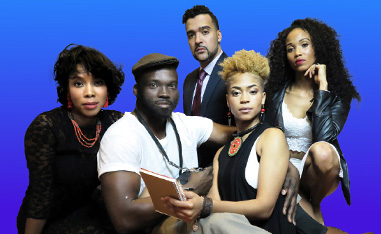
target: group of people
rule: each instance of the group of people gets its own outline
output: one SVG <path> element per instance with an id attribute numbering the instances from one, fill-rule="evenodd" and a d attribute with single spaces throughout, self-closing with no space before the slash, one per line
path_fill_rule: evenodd
<path id="1" fill-rule="evenodd" d="M 95 49 L 79 45 L 69 45 L 59 55 L 54 67 L 58 98 L 62 106 L 38 115 L 25 134 L 25 152 L 30 181 L 17 218 L 18 233 L 259 233 L 328 233 L 338 231 L 325 226 L 320 204 L 324 198 L 336 190 L 340 181 L 346 202 L 350 204 L 348 169 L 337 139 L 346 121 L 352 100 L 361 99 L 352 82 L 344 62 L 336 31 L 319 20 L 311 19 L 296 20 L 272 41 L 267 58 L 253 51 L 240 50 L 229 58 L 223 51 L 220 44 L 222 37 L 216 16 L 205 6 L 198 5 L 185 11 L 183 17 L 190 50 L 200 66 L 186 77 L 183 88 L 183 113 L 174 112 L 180 98 L 177 71 L 179 60 L 174 57 L 155 53 L 144 56 L 131 68 L 136 82 L 132 90 L 137 99 L 135 109 L 125 113 L 105 109 L 116 100 L 125 78 L 122 68 L 115 65 L 104 55 Z M 181 201 L 163 196 L 162 200 L 176 217 L 169 217 L 156 212 L 144 183 L 139 174 L 141 168 L 182 180 L 187 201 Z"/>

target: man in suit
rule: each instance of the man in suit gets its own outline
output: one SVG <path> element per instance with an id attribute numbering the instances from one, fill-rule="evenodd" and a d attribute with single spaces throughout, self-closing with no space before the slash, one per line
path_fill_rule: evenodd
<path id="1" fill-rule="evenodd" d="M 220 44 L 222 37 L 216 16 L 206 7 L 202 5 L 198 5 L 185 11 L 182 23 L 185 24 L 189 46 L 194 58 L 200 63 L 200 67 L 188 74 L 184 82 L 183 89 L 183 110 L 186 115 L 196 115 L 211 118 L 214 122 L 226 125 L 229 125 L 228 116 L 229 110 L 227 106 L 226 97 L 226 88 L 225 83 L 218 74 L 222 69 L 219 65 L 227 56 L 222 50 Z M 199 161 L 199 166 L 204 167 L 211 163 L 216 152 L 220 146 L 212 145 L 205 145 L 200 147 L 198 151 Z"/>

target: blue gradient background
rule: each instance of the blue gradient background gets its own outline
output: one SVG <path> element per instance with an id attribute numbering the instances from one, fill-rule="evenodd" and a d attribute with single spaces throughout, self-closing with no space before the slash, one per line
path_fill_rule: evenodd
<path id="1" fill-rule="evenodd" d="M 133 77 L 130 69 L 141 57 L 149 53 L 158 52 L 174 56 L 180 59 L 179 74 L 179 86 L 181 90 L 185 76 L 198 66 L 188 47 L 184 26 L 181 22 L 184 11 L 196 4 L 206 4 L 218 17 L 223 37 L 222 48 L 229 56 L 239 49 L 256 50 L 265 55 L 272 39 L 295 19 L 309 17 L 319 18 L 336 29 L 341 38 L 341 43 L 346 61 L 362 99 L 361 104 L 354 103 L 345 127 L 339 137 L 342 148 L 348 162 L 351 182 L 352 205 L 347 207 L 340 188 L 322 202 L 326 225 L 338 227 L 351 233 L 377 232 L 381 229 L 376 216 L 380 217 L 381 204 L 379 200 L 380 186 L 380 155 L 379 151 L 380 131 L 379 123 L 376 119 L 381 113 L 379 94 L 381 86 L 379 73 L 380 65 L 380 4 L 376 1 L 358 1 L 354 2 L 342 1 L 239 1 L 195 1 L 144 1 L 132 3 L 128 1 L 13 1 L 1 0 L 0 5 L 0 58 L 1 142 L 2 148 L 0 168 L 1 233 L 16 233 L 16 217 L 28 183 L 28 174 L 23 148 L 23 140 L 26 129 L 34 118 L 40 113 L 58 107 L 55 85 L 53 78 L 53 66 L 59 52 L 70 43 L 84 44 L 99 49 L 115 62 L 124 65 L 126 81 L 116 103 L 109 108 L 124 111 L 132 111 L 136 98 L 132 95 Z M 181 101 L 176 111 L 182 111 Z"/>

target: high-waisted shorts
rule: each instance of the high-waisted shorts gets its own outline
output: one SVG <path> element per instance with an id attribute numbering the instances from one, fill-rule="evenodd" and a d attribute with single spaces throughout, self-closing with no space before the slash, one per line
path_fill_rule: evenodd
<path id="1" fill-rule="evenodd" d="M 311 145 L 301 160 L 296 158 L 291 158 L 290 161 L 298 170 L 301 178 L 303 172 L 304 166 L 305 163 L 308 155 L 309 151 L 314 144 L 318 143 L 320 142 L 315 142 L 315 143 Z M 340 156 L 336 148 L 331 144 L 327 142 L 324 142 L 330 145 L 334 150 L 338 158 L 340 167 L 339 177 L 342 178 L 343 178 L 343 171 L 341 167 L 340 160 Z"/>

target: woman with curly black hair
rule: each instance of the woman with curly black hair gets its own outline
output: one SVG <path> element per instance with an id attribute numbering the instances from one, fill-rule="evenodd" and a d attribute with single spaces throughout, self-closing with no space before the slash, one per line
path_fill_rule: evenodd
<path id="1" fill-rule="evenodd" d="M 324 197 L 335 191 L 341 179 L 343 193 L 348 204 L 350 204 L 349 182 L 347 165 L 339 146 L 337 138 L 345 123 L 350 110 L 351 99 L 361 100 L 360 96 L 353 84 L 346 68 L 341 49 L 335 30 L 318 20 L 307 18 L 300 20 L 296 20 L 287 28 L 283 30 L 271 44 L 268 55 L 270 63 L 270 77 L 266 85 L 267 100 L 266 105 L 266 121 L 283 129 L 289 146 L 293 164 L 297 167 L 301 174 L 300 191 L 301 199 L 300 204 L 304 210 L 320 223 L 325 223 L 321 212 L 320 204 Z"/>
<path id="2" fill-rule="evenodd" d="M 114 232 L 106 211 L 103 207 L 103 202 L 100 196 L 101 192 L 97 188 L 100 184 L 97 174 L 97 161 L 96 157 L 101 139 L 108 127 L 123 116 L 121 112 L 102 109 L 113 103 L 119 93 L 124 82 L 124 74 L 121 67 L 116 67 L 107 57 L 97 50 L 80 45 L 75 46 L 71 44 L 60 53 L 54 67 L 55 79 L 57 86 L 58 100 L 62 106 L 38 115 L 28 128 L 25 137 L 25 152 L 29 174 L 29 185 L 17 218 L 18 233 L 105 233 Z"/>

